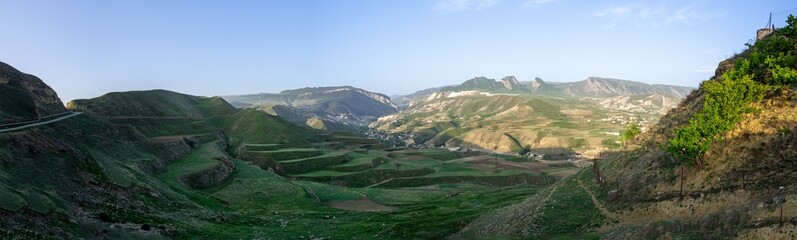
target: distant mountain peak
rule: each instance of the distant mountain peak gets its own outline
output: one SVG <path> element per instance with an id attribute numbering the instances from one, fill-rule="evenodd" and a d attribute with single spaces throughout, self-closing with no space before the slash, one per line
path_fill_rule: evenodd
<path id="1" fill-rule="evenodd" d="M 518 81 L 516 77 L 512 76 L 507 76 L 498 81 L 484 77 L 476 77 L 468 80 L 457 86 L 451 87 L 446 87 L 441 89 L 441 91 L 476 91 L 499 92 L 529 92 L 527 88 Z"/>
<path id="2" fill-rule="evenodd" d="M 624 95 L 632 95 L 651 94 L 658 93 L 667 95 L 671 97 L 682 98 L 689 94 L 694 88 L 668 85 L 652 85 L 645 83 L 619 79 L 596 77 L 592 76 L 584 80 L 577 82 L 569 83 L 567 89 L 568 93 L 573 96 L 579 96 L 606 97 Z"/>
<path id="3" fill-rule="evenodd" d="M 224 98 L 238 107 L 246 107 L 262 109 L 269 109 L 276 105 L 281 105 L 286 107 L 277 108 L 276 114 L 300 125 L 313 125 L 310 127 L 319 127 L 318 119 L 322 120 L 325 125 L 335 125 L 339 126 L 348 125 L 356 128 L 367 124 L 379 117 L 397 112 L 399 108 L 387 95 L 373 92 L 350 86 L 332 86 L 330 87 L 310 87 L 283 91 L 276 94 L 263 93 L 250 95 L 224 96 Z"/>
<path id="4" fill-rule="evenodd" d="M 501 82 L 506 89 L 511 90 L 525 90 L 523 85 L 521 85 L 519 81 L 513 76 L 510 76 L 512 75 L 502 78 Z"/>
<path id="5" fill-rule="evenodd" d="M 533 89 L 539 89 L 547 85 L 547 83 L 542 79 L 538 77 L 534 77 L 536 78 L 530 84 Z"/>

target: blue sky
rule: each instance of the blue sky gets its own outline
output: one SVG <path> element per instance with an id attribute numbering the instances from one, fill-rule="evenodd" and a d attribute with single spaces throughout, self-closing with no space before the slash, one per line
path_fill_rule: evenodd
<path id="1" fill-rule="evenodd" d="M 718 62 L 744 49 L 744 43 L 755 37 L 755 30 L 765 26 L 769 12 L 774 12 L 776 25 L 782 26 L 787 14 L 797 14 L 794 1 L 612 1 L 534 0 L 446 0 L 324 1 L 279 0 L 265 1 L 42 1 L 34 0 L 14 1 L 0 0 L 0 30 L 0 60 L 43 79 L 58 92 L 63 100 L 94 97 L 113 91 L 164 89 L 204 96 L 270 92 L 303 87 L 349 85 L 387 94 L 406 94 L 429 87 L 456 84 L 476 76 L 495 78 L 513 74 L 523 82 L 538 77 L 551 81 L 578 81 L 590 76 L 610 77 L 652 83 L 694 86 L 711 76 Z"/>

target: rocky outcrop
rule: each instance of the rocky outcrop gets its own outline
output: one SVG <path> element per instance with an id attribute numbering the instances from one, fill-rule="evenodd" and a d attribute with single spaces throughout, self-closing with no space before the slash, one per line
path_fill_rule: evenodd
<path id="1" fill-rule="evenodd" d="M 181 176 L 179 179 L 180 182 L 187 187 L 194 189 L 202 189 L 210 187 L 223 181 L 232 174 L 235 170 L 235 165 L 226 157 L 214 158 L 220 162 L 217 166 L 203 170 L 199 172 L 194 173 Z"/>
<path id="2" fill-rule="evenodd" d="M 376 101 L 389 106 L 398 111 L 398 107 L 393 103 L 389 97 L 383 94 L 367 91 L 357 88 L 350 88 L 347 90 L 356 92 L 364 95 Z"/>
<path id="3" fill-rule="evenodd" d="M 534 77 L 536 78 L 530 83 L 531 88 L 534 90 L 538 90 L 544 88 L 547 84 L 545 81 L 538 77 Z"/>
<path id="4" fill-rule="evenodd" d="M 7 64 L 0 62 L 0 124 L 32 120 L 46 116 L 65 112 L 66 109 L 54 90 L 37 77 L 29 74 L 23 73 Z"/>
<path id="5" fill-rule="evenodd" d="M 527 91 L 527 90 L 524 85 L 523 85 L 513 76 L 507 76 L 507 77 L 502 78 L 501 83 L 505 89 L 512 91 L 514 90 L 519 91 Z"/>
<path id="6" fill-rule="evenodd" d="M 471 91 L 503 92 L 515 92 L 519 93 L 528 92 L 528 89 L 523 85 L 513 76 L 507 76 L 500 81 L 496 81 L 493 79 L 489 79 L 485 77 L 478 77 L 468 80 L 457 86 L 447 87 L 440 89 L 441 92 L 445 91 L 448 92 Z"/>

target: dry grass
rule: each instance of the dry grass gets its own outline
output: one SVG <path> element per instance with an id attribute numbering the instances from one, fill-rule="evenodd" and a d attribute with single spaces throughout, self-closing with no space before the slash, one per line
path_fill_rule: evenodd
<path id="1" fill-rule="evenodd" d="M 625 210 L 618 213 L 620 221 L 618 224 L 604 226 L 603 230 L 623 226 L 645 224 L 660 221 L 669 220 L 667 221 L 676 220 L 695 223 L 705 216 L 724 212 L 728 210 L 741 208 L 749 203 L 751 195 L 749 191 L 740 190 L 733 192 L 725 192 L 713 195 L 709 198 L 700 198 L 694 199 L 690 198 L 665 200 L 648 204 L 638 204 L 634 206 L 634 210 Z"/>
<path id="2" fill-rule="evenodd" d="M 783 226 L 779 226 L 765 227 L 749 230 L 744 232 L 735 238 L 742 240 L 758 240 L 762 239 L 773 240 L 792 240 L 797 238 L 797 226 L 790 224 L 786 224 Z"/>

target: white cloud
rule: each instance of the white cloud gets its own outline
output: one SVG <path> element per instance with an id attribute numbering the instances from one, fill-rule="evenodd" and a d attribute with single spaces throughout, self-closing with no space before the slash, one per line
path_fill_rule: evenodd
<path id="1" fill-rule="evenodd" d="M 530 6 L 534 7 L 543 5 L 559 1 L 560 0 L 527 0 L 524 4 L 524 6 Z"/>
<path id="2" fill-rule="evenodd" d="M 697 73 L 714 73 L 716 69 L 716 66 L 700 66 L 694 70 L 696 74 Z"/>
<path id="3" fill-rule="evenodd" d="M 622 17 L 626 15 L 627 15 L 627 13 L 631 11 L 631 6 L 629 5 L 625 5 L 627 6 L 616 6 L 608 8 L 604 10 L 600 11 L 594 13 L 594 16 L 599 17 Z"/>
<path id="4" fill-rule="evenodd" d="M 470 0 L 438 0 L 434 6 L 434 9 L 441 11 L 461 11 L 467 9 L 468 5 L 470 4 Z"/>
<path id="5" fill-rule="evenodd" d="M 623 23 L 629 23 L 640 26 L 645 25 L 659 26 L 663 24 L 684 23 L 690 23 L 697 20 L 703 20 L 711 17 L 711 13 L 697 10 L 692 7 L 684 7 L 673 10 L 661 6 L 651 7 L 640 5 L 623 5 L 619 6 L 611 6 L 593 13 L 595 17 L 610 19 L 612 24 Z"/>
<path id="6" fill-rule="evenodd" d="M 497 4 L 498 0 L 482 0 L 480 1 L 476 1 L 479 3 L 477 3 L 475 8 L 478 10 L 491 7 Z"/>
<path id="7" fill-rule="evenodd" d="M 497 4 L 499 0 L 437 0 L 433 8 L 438 11 L 447 12 L 451 12 L 462 11 L 466 10 L 471 9 L 479 10 L 488 8 L 493 6 Z"/>
<path id="8" fill-rule="evenodd" d="M 666 14 L 666 9 L 660 8 L 644 8 L 637 12 L 637 16 L 640 18 L 645 19 L 657 17 L 659 17 L 665 14 Z"/>
<path id="9" fill-rule="evenodd" d="M 710 16 L 707 14 L 705 14 L 692 9 L 691 7 L 686 7 L 677 10 L 670 15 L 667 19 L 667 23 L 680 22 L 685 23 L 689 23 L 695 20 L 698 20 L 707 18 Z"/>

